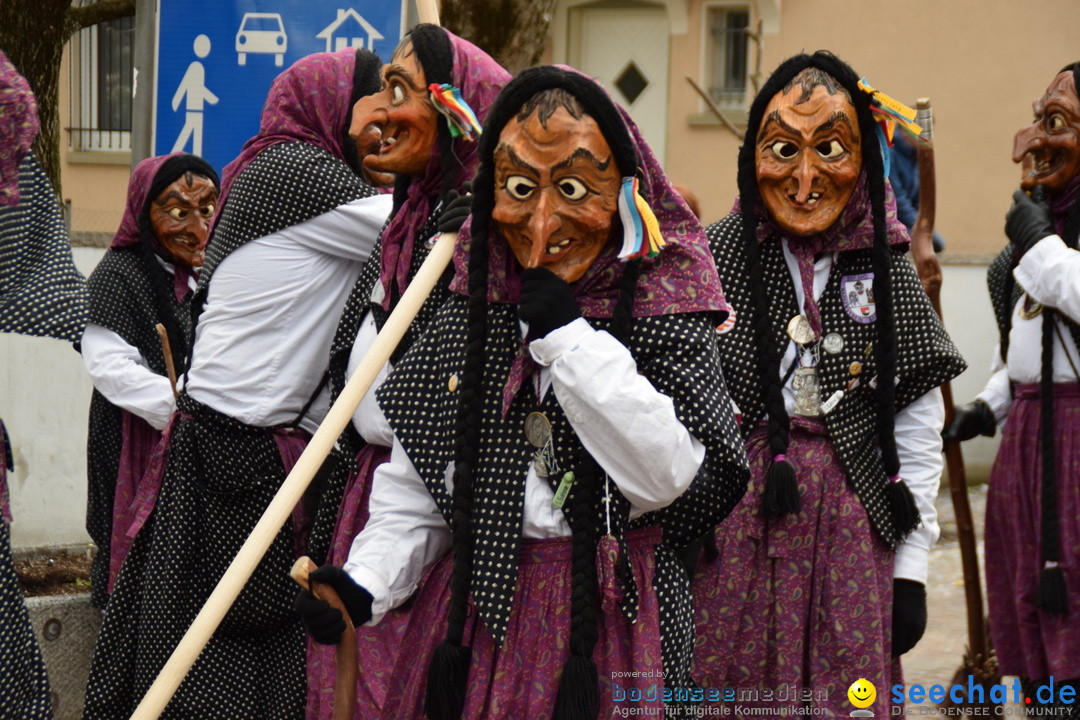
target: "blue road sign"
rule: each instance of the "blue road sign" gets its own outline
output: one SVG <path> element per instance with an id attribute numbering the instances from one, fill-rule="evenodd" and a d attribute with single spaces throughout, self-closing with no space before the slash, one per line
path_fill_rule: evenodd
<path id="1" fill-rule="evenodd" d="M 157 53 L 155 86 L 154 155 L 183 150 L 201 155 L 219 171 L 238 154 L 244 142 L 258 132 L 260 112 L 273 79 L 296 60 L 311 53 L 363 46 L 388 59 L 404 32 L 406 6 L 402 0 L 159 0 Z"/>

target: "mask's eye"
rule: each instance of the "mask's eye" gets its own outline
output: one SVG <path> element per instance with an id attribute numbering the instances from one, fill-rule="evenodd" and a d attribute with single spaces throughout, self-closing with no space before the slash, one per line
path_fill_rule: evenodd
<path id="1" fill-rule="evenodd" d="M 771 145 L 772 152 L 779 157 L 785 159 L 792 159 L 797 153 L 797 147 L 792 143 L 785 141 L 777 141 Z"/>
<path id="2" fill-rule="evenodd" d="M 844 149 L 838 140 L 834 140 L 823 142 L 815 146 L 815 149 L 822 158 L 829 159 L 834 159 L 839 157 L 844 154 Z"/>
<path id="3" fill-rule="evenodd" d="M 187 211 L 177 207 L 169 209 L 168 213 L 171 217 L 177 220 L 183 220 L 187 215 Z"/>
<path id="4" fill-rule="evenodd" d="M 521 200 L 527 199 L 537 187 L 536 183 L 530 179 L 523 176 L 510 176 L 504 184 L 505 189 L 514 199 Z"/>
<path id="5" fill-rule="evenodd" d="M 1065 120 L 1061 114 L 1052 114 L 1047 120 L 1047 125 L 1050 131 L 1058 131 L 1064 129 L 1066 125 Z"/>
<path id="6" fill-rule="evenodd" d="M 391 101 L 393 105 L 398 105 L 405 101 L 406 97 L 407 97 L 404 88 L 398 83 L 393 83 L 391 86 Z"/>
<path id="7" fill-rule="evenodd" d="M 581 181 L 575 178 L 567 178 L 557 182 L 557 187 L 560 193 L 568 200 L 575 201 L 582 199 L 587 195 L 588 189 Z"/>
<path id="8" fill-rule="evenodd" d="M 204 217 L 208 218 L 212 216 L 215 210 L 215 206 L 213 204 L 209 204 L 200 208 L 200 214 Z"/>

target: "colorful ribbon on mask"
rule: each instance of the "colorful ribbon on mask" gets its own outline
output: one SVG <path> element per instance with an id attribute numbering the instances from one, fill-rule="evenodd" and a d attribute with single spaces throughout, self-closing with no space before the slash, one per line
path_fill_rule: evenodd
<path id="1" fill-rule="evenodd" d="M 470 106 L 464 100 L 459 89 L 449 84 L 443 84 L 431 83 L 429 87 L 431 101 L 437 110 L 447 119 L 452 138 L 461 137 L 472 140 L 474 135 L 479 136 L 482 132 L 481 127 L 476 115 Z"/>
<path id="2" fill-rule="evenodd" d="M 655 258 L 665 245 L 656 217 L 644 198 L 639 193 L 638 177 L 623 177 L 618 199 L 618 209 L 623 228 L 623 242 L 618 257 L 622 260 L 627 261 L 641 257 Z"/>
<path id="3" fill-rule="evenodd" d="M 922 140 L 922 127 L 915 123 L 916 111 L 902 103 L 870 86 L 864 77 L 858 83 L 859 88 L 871 97 L 870 110 L 881 126 L 888 147 L 892 145 L 896 126 L 900 127 L 906 131 L 914 138 Z"/>

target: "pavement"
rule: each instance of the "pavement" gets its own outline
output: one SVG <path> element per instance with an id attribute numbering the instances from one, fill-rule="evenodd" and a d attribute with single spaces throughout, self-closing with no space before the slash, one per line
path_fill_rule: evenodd
<path id="1" fill-rule="evenodd" d="M 930 554 L 927 588 L 928 622 L 926 633 L 916 647 L 902 658 L 904 681 L 908 690 L 916 683 L 927 689 L 936 684 L 949 689 L 956 671 L 963 665 L 963 655 L 968 644 L 966 603 L 961 559 L 955 517 L 949 493 L 943 478 L 943 489 L 936 502 L 942 535 Z M 986 569 L 984 559 L 983 533 L 987 486 L 983 484 L 969 487 L 968 494 L 976 533 L 980 578 L 983 589 L 984 610 L 986 601 L 985 586 Z M 938 715 L 925 701 L 918 708 L 909 701 L 908 715 Z M 1018 714 L 1019 708 L 1007 705 L 1002 714 Z M 1013 679 L 1007 678 L 1003 681 L 1011 688 Z"/>
<path id="2" fill-rule="evenodd" d="M 948 685 L 962 661 L 964 651 L 968 643 L 966 606 L 961 559 L 954 513 L 947 487 L 943 485 L 936 504 L 941 528 L 941 537 L 930 554 L 927 588 L 928 620 L 926 633 L 916 647 L 902 658 L 905 683 L 909 686 L 917 682 L 925 687 L 935 684 Z M 978 542 L 978 554 L 985 607 L 985 565 L 983 559 L 983 532 L 986 495 L 986 484 L 970 487 L 968 495 Z"/>

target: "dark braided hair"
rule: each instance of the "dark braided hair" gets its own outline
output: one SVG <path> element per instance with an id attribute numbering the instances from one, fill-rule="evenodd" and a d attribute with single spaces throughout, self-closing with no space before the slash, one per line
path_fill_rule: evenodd
<path id="1" fill-rule="evenodd" d="M 1068 600 L 1063 571 L 1060 566 L 1061 556 L 1057 493 L 1057 476 L 1054 422 L 1054 397 L 1053 362 L 1055 329 L 1059 313 L 1052 308 L 1044 307 L 1042 315 L 1040 386 L 1040 413 L 1039 448 L 1041 457 L 1040 536 L 1041 561 L 1042 565 L 1038 590 L 1040 607 L 1047 612 L 1061 615 L 1068 613 Z M 1063 240 L 1068 248 L 1077 249 L 1080 232 L 1080 202 L 1074 201 L 1070 207 L 1064 225 Z M 1071 72 L 1074 82 L 1074 91 L 1080 98 L 1080 61 L 1062 68 L 1058 74 Z M 1002 357 L 1006 357 L 1008 332 L 1011 328 L 1012 313 L 1008 312 Z M 1006 299 L 1011 299 L 1014 279 L 1010 268 Z M 1042 188 L 1038 187 L 1031 193 L 1035 199 L 1042 200 Z"/>
<path id="2" fill-rule="evenodd" d="M 873 347 L 878 376 L 876 392 L 877 410 L 876 432 L 883 462 L 889 481 L 889 497 L 893 521 L 902 536 L 918 525 L 918 514 L 910 491 L 900 478 L 894 428 L 895 417 L 896 331 L 891 282 L 891 251 L 887 242 L 885 208 L 885 182 L 882 151 L 868 96 L 858 88 L 858 77 L 848 65 L 830 53 L 821 50 L 812 55 L 800 54 L 785 61 L 769 78 L 751 105 L 746 136 L 739 153 L 738 175 L 744 249 L 748 259 L 753 306 L 753 322 L 759 372 L 764 383 L 770 449 L 773 459 L 766 476 L 763 510 L 767 515 L 774 516 L 799 512 L 800 504 L 794 468 L 786 459 L 790 427 L 780 381 L 780 354 L 774 346 L 761 260 L 761 250 L 756 237 L 756 214 L 762 203 L 757 186 L 756 143 L 766 107 L 776 94 L 789 90 L 802 72 L 812 68 L 832 79 L 852 101 L 858 121 L 864 167 L 868 179 L 874 234 L 871 260 L 874 272 L 873 288 L 877 309 L 877 339 Z M 837 90 L 815 72 L 809 82 L 823 84 L 832 92 Z"/>
<path id="3" fill-rule="evenodd" d="M 472 213 L 473 220 L 468 272 L 469 299 L 465 365 L 461 378 L 457 424 L 452 519 L 454 562 L 447 639 L 437 648 L 429 670 L 425 711 L 432 720 L 459 720 L 463 708 L 471 651 L 462 645 L 465 613 L 471 581 L 473 546 L 470 515 L 481 436 L 487 314 L 488 237 L 494 201 L 494 154 L 501 130 L 513 119 L 523 120 L 522 109 L 561 104 L 573 114 L 582 110 L 597 122 L 614 155 L 622 176 L 637 174 L 637 157 L 633 142 L 612 101 L 598 85 L 576 72 L 547 67 L 526 70 L 504 88 L 489 115 L 479 148 L 480 166 L 474 182 Z M 599 710 L 599 681 L 592 655 L 599 637 L 599 610 L 596 560 L 602 471 L 597 462 L 581 445 L 576 450 L 573 491 L 567 516 L 572 532 L 572 554 L 570 656 L 564 667 L 552 716 L 552 720 L 582 720 L 596 717 Z M 617 305 L 612 319 L 611 334 L 626 345 L 632 328 L 634 292 L 641 270 L 639 260 L 624 266 Z M 529 102 L 541 92 L 547 96 L 542 103 Z"/>
<path id="4" fill-rule="evenodd" d="M 138 219 L 140 243 L 134 248 L 151 280 L 157 316 L 166 330 L 177 373 L 181 374 L 185 371 L 189 355 L 189 336 L 193 323 L 192 318 L 179 318 L 173 292 L 174 280 L 161 265 L 157 258 L 161 256 L 169 262 L 174 262 L 160 251 L 150 223 L 150 205 L 166 188 L 184 176 L 199 176 L 211 180 L 216 191 L 220 191 L 220 181 L 215 169 L 199 156 L 186 154 L 179 154 L 165 160 L 154 175 L 147 192 L 147 197 Z"/>

